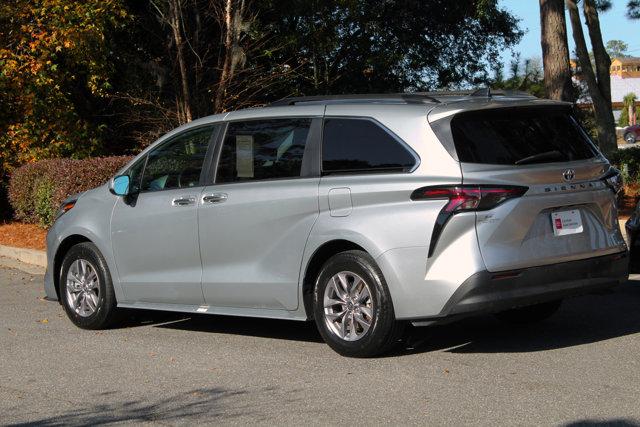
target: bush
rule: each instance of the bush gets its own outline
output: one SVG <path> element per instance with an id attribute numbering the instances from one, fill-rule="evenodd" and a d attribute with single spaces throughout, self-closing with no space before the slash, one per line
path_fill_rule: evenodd
<path id="1" fill-rule="evenodd" d="M 103 184 L 132 158 L 127 156 L 92 158 L 82 160 L 68 159 L 51 159 L 25 165 L 15 170 L 10 178 L 9 189 L 9 200 L 14 212 L 14 218 L 21 221 L 38 224 L 44 227 L 50 226 L 61 203 L 70 195 L 97 187 Z"/>

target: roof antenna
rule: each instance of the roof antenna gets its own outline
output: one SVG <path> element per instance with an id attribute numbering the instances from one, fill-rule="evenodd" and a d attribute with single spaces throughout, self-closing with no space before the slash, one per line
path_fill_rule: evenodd
<path id="1" fill-rule="evenodd" d="M 475 91 L 470 94 L 471 97 L 484 97 L 488 99 L 492 97 L 490 88 L 487 85 L 487 87 L 479 89 Z"/>

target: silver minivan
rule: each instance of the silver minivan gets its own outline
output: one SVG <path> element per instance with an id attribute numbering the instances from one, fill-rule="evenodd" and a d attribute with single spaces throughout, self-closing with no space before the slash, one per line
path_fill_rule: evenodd
<path id="1" fill-rule="evenodd" d="M 627 279 L 627 249 L 618 225 L 615 197 L 621 179 L 573 117 L 571 105 L 515 93 L 492 93 L 486 90 L 472 93 L 431 93 L 292 98 L 264 107 L 201 118 L 170 132 L 146 149 L 105 185 L 67 199 L 47 237 L 48 263 L 45 286 L 47 297 L 60 301 L 71 320 L 80 328 L 95 329 L 111 326 L 123 308 L 315 321 L 323 338 L 338 353 L 349 356 L 371 356 L 387 351 L 401 339 L 406 324 L 429 325 L 479 313 L 494 313 L 510 323 L 541 320 L 556 312 L 563 298 L 611 287 Z"/>

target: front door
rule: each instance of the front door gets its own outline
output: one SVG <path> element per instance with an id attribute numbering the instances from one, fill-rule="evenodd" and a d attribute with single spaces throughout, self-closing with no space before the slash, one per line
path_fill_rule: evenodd
<path id="1" fill-rule="evenodd" d="M 280 118 L 230 122 L 223 140 L 214 184 L 205 188 L 200 198 L 199 215 L 200 242 L 203 265 L 202 287 L 206 303 L 212 306 L 295 310 L 298 305 L 298 282 L 303 251 L 312 226 L 318 215 L 318 173 L 319 165 L 315 165 L 317 144 L 321 119 L 301 118 Z"/>
<path id="2" fill-rule="evenodd" d="M 201 174 L 213 129 L 211 125 L 183 132 L 156 147 L 131 168 L 129 172 L 134 194 L 118 200 L 114 209 L 111 224 L 112 243 L 118 274 L 128 302 L 143 302 L 199 305 L 204 302 L 201 287 L 201 276 L 202 270 L 198 242 L 197 208 L 202 188 Z"/>

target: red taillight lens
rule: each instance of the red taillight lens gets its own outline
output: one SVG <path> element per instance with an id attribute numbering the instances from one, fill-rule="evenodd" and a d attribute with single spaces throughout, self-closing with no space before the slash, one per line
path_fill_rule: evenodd
<path id="1" fill-rule="evenodd" d="M 522 196 L 528 189 L 527 187 L 513 186 L 502 186 L 498 187 L 481 185 L 466 185 L 462 186 L 442 186 L 424 187 L 414 191 L 410 198 L 414 200 L 443 199 L 449 199 L 448 203 L 443 209 L 443 211 L 453 213 L 462 211 L 477 210 L 486 210 L 494 208 L 508 199 Z"/>
<path id="2" fill-rule="evenodd" d="M 458 186 L 432 186 L 419 188 L 412 193 L 411 200 L 448 200 L 448 202 L 441 210 L 436 220 L 431 238 L 428 257 L 431 257 L 434 252 L 439 237 L 445 225 L 452 216 L 458 212 L 471 211 L 480 211 L 492 209 L 509 199 L 519 197 L 525 194 L 528 188 L 519 186 L 500 186 L 478 185 L 462 185 Z"/>

